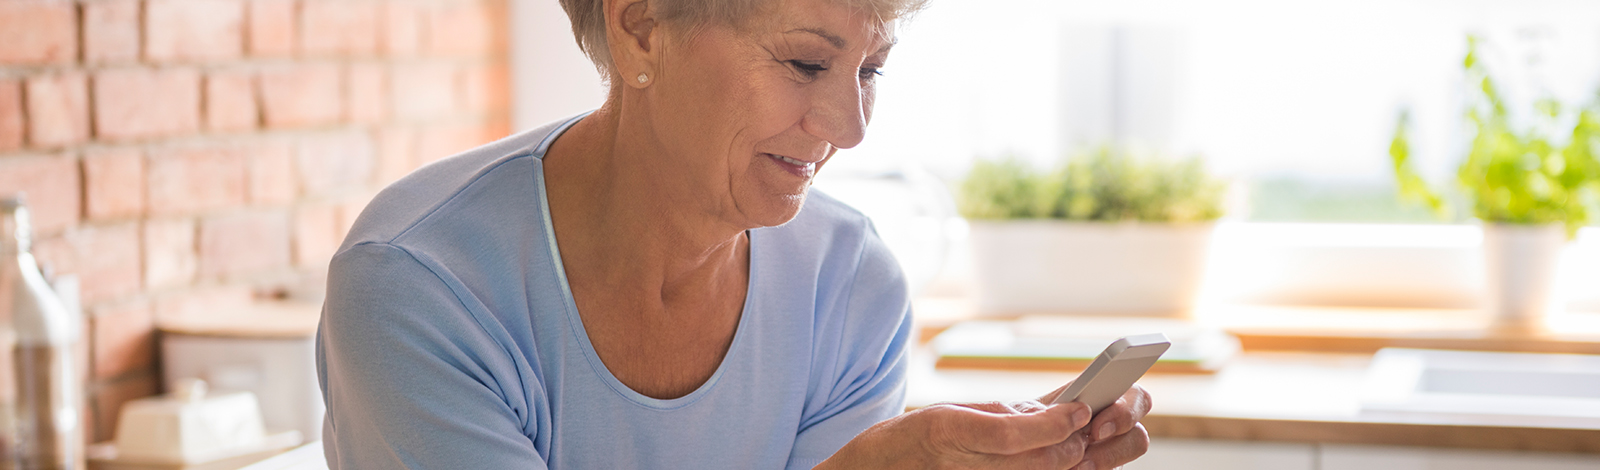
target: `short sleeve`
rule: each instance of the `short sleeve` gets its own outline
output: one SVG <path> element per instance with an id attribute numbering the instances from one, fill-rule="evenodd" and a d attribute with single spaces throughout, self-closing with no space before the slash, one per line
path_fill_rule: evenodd
<path id="1" fill-rule="evenodd" d="M 904 412 L 906 375 L 909 361 L 907 350 L 912 332 L 910 303 L 904 279 L 897 262 L 868 224 L 858 266 L 849 287 L 843 315 L 838 316 L 838 324 L 823 329 L 838 337 L 828 339 L 818 351 L 819 359 L 834 364 L 825 368 L 828 383 L 820 406 L 809 406 L 801 424 L 787 469 L 809 469 L 831 456 L 861 432 L 874 425 Z"/>
<path id="2" fill-rule="evenodd" d="M 328 295 L 317 337 L 318 372 L 327 409 L 323 435 L 326 456 L 330 469 L 397 468 L 427 469 L 464 468 L 547 468 L 531 437 L 525 433 L 529 410 L 513 408 L 506 396 L 521 392 L 510 385 L 508 354 L 482 328 L 441 277 L 403 249 L 391 245 L 367 243 L 351 247 L 336 256 L 330 268 Z"/>

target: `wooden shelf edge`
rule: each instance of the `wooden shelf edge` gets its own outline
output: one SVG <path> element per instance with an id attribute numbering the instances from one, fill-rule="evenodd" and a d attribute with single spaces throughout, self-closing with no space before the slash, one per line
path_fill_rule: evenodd
<path id="1" fill-rule="evenodd" d="M 1386 347 L 1515 352 L 1582 354 L 1600 354 L 1600 341 L 1590 341 L 1536 337 L 1503 337 L 1488 335 L 1429 336 L 1424 334 L 1397 335 L 1319 333 L 1279 331 L 1230 330 L 1238 338 L 1244 351 L 1284 351 L 1352 353 L 1373 353 Z"/>
<path id="2" fill-rule="evenodd" d="M 1600 429 L 1581 429 L 1526 427 L 1343 421 L 1321 421 L 1151 414 L 1142 420 L 1151 437 L 1231 440 L 1385 445 L 1600 454 Z"/>
<path id="3" fill-rule="evenodd" d="M 934 364 L 936 368 L 949 369 L 1003 370 L 1018 371 L 1074 372 L 1083 371 L 1091 364 L 1091 360 L 1051 358 L 959 357 L 939 357 Z M 1166 361 L 1168 362 L 1157 362 L 1149 369 L 1149 373 L 1194 374 L 1215 374 L 1218 369 L 1199 362 Z"/>

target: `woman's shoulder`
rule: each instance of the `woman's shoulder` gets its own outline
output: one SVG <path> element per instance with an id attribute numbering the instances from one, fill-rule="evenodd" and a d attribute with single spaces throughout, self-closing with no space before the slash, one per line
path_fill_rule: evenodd
<path id="1" fill-rule="evenodd" d="M 540 193 L 535 185 L 539 168 L 535 152 L 559 125 L 552 124 L 504 138 L 436 161 L 418 169 L 381 190 L 363 210 L 351 228 L 350 234 L 341 246 L 341 250 L 362 242 L 394 243 L 395 239 L 423 225 L 460 224 L 458 218 L 477 216 L 495 217 L 482 211 L 458 210 L 498 197 L 519 207 L 536 207 Z"/>

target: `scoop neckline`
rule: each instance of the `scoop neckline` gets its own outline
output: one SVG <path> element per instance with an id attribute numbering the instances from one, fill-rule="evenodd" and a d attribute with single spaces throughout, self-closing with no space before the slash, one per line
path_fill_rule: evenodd
<path id="1" fill-rule="evenodd" d="M 542 165 L 545 154 L 558 136 L 593 111 L 589 111 L 571 118 L 552 130 L 532 152 L 538 168 L 534 175 L 547 246 L 560 287 L 563 304 L 573 339 L 579 344 L 581 354 L 596 376 L 613 391 L 634 404 L 657 411 L 670 411 L 690 406 L 711 392 L 727 372 L 735 358 L 741 356 L 747 328 L 752 321 L 751 309 L 754 304 L 758 273 L 757 230 L 745 231 L 749 241 L 749 253 L 747 283 L 744 302 L 732 341 L 713 375 L 691 392 L 681 397 L 662 399 L 645 396 L 618 380 L 600 358 L 590 339 L 575 302 L 554 233 Z"/>

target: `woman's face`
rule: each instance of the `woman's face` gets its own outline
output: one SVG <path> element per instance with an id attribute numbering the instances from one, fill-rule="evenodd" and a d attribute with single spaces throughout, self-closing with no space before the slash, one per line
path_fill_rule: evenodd
<path id="1" fill-rule="evenodd" d="M 837 5 L 835 0 L 781 0 L 779 5 L 757 14 L 739 29 L 714 23 L 691 33 L 668 30 L 668 40 L 661 43 L 659 70 L 644 89 L 654 129 L 664 131 L 656 136 L 672 166 L 667 171 L 712 199 L 714 216 L 748 227 L 780 225 L 798 213 L 815 172 L 839 149 L 859 145 L 871 115 L 878 69 L 885 63 L 891 43 L 882 33 L 886 26 L 868 14 Z"/>

